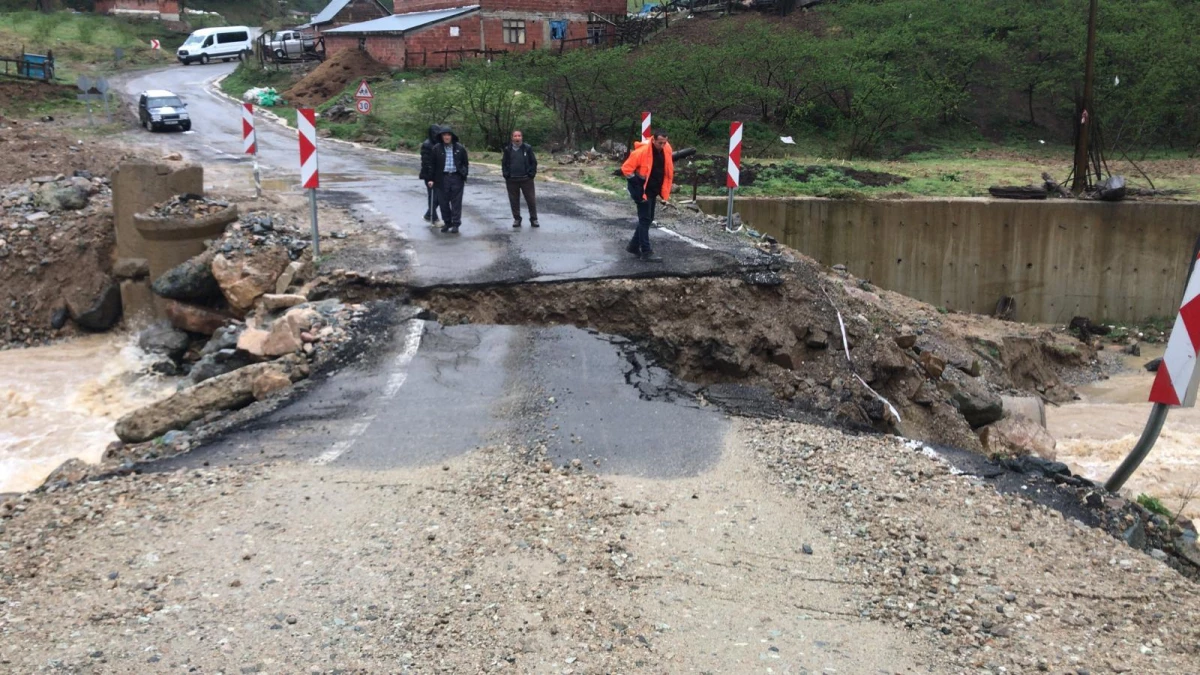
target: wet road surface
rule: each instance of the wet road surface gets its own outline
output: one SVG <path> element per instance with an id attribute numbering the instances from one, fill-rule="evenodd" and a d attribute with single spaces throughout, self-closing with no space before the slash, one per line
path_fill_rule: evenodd
<path id="1" fill-rule="evenodd" d="M 572 328 L 535 328 L 504 326 L 443 326 L 403 316 L 391 326 L 385 348 L 314 383 L 291 403 L 162 467 L 275 459 L 375 468 L 435 463 L 491 442 L 543 444 L 550 459 L 561 464 L 577 459 L 593 470 L 659 477 L 696 474 L 717 461 L 727 427 L 726 417 L 714 408 L 701 408 L 667 372 L 649 365 L 625 341 Z M 401 271 L 412 286 L 504 283 L 712 273 L 739 265 L 733 255 L 663 231 L 651 233 L 664 265 L 642 264 L 624 251 L 635 218 L 632 204 L 562 184 L 538 182 L 540 229 L 513 230 L 502 179 L 495 168 L 474 165 L 466 191 L 462 234 L 443 235 L 424 223 L 425 191 L 417 178 L 418 158 L 319 141 L 322 186 L 317 195 L 390 227 L 404 244 L 380 259 L 378 271 Z M 169 88 L 184 97 L 194 124 L 192 133 L 147 136 L 145 142 L 180 151 L 191 161 L 236 163 L 250 168 L 250 160 L 241 154 L 240 111 L 236 105 L 211 91 L 213 80 L 233 69 L 233 63 L 173 68 L 132 78 L 124 87 L 131 96 L 147 88 Z M 296 133 L 260 118 L 258 140 L 264 179 L 293 186 L 299 181 Z"/>
<path id="2" fill-rule="evenodd" d="M 525 227 L 514 231 L 503 180 L 498 169 L 473 163 L 463 202 L 463 226 L 460 235 L 441 234 L 421 219 L 427 206 L 425 189 L 417 177 L 420 162 L 415 156 L 364 149 L 323 139 L 317 143 L 322 187 L 317 197 L 347 206 L 366 219 L 385 220 L 409 245 L 405 252 L 396 252 L 391 266 L 406 269 L 408 282 L 415 286 L 501 283 L 657 275 L 686 275 L 737 265 L 732 255 L 695 245 L 687 239 L 658 231 L 651 233 L 657 250 L 666 260 L 661 264 L 642 263 L 624 251 L 637 217 L 630 201 L 594 195 L 574 186 L 542 181 L 537 184 L 540 229 Z M 192 161 L 238 163 L 249 168 L 252 160 L 241 153 L 241 112 L 234 103 L 209 90 L 216 79 L 233 70 L 234 63 L 180 66 L 135 77 L 124 84 L 130 97 L 147 88 L 169 89 L 185 98 L 192 121 L 192 132 L 156 134 L 146 140 L 158 147 L 180 150 Z M 299 187 L 298 143 L 294 132 L 260 117 L 257 123 L 259 154 L 265 180 Z M 292 110 L 277 110 L 281 117 L 295 116 Z"/>

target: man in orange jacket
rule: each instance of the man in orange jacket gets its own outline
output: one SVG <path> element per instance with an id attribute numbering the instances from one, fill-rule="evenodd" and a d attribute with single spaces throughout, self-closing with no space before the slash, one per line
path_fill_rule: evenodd
<path id="1" fill-rule="evenodd" d="M 673 180 L 673 169 L 672 150 L 665 132 L 655 131 L 649 143 L 637 143 L 622 167 L 622 173 L 626 178 L 630 195 L 637 205 L 638 215 L 638 225 L 626 251 L 638 256 L 643 262 L 662 262 L 662 258 L 653 252 L 649 238 L 649 230 L 654 219 L 657 200 L 660 196 L 665 201 L 669 201 Z"/>

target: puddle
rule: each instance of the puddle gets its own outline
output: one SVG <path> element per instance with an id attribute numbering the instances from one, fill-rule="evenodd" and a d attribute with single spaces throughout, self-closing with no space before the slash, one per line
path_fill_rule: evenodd
<path id="1" fill-rule="evenodd" d="M 116 439 L 113 429 L 116 420 L 126 412 L 169 394 L 174 390 L 174 382 L 167 379 L 136 378 L 135 374 L 145 355 L 132 342 L 131 336 L 118 334 L 88 336 L 56 345 L 0 352 L 0 493 L 27 491 L 38 487 L 50 473 L 68 459 L 75 458 L 94 463 L 100 460 L 107 445 Z"/>
<path id="2" fill-rule="evenodd" d="M 1144 348 L 1142 357 L 1127 357 L 1126 363 L 1130 371 L 1077 389 L 1082 400 L 1064 406 L 1047 408 L 1047 422 L 1050 432 L 1058 441 L 1058 460 L 1067 464 L 1073 471 L 1090 479 L 1104 482 L 1137 442 L 1152 406 L 1147 401 L 1154 374 L 1146 372 L 1141 365 L 1162 354 L 1163 346 L 1156 349 Z M 1171 409 L 1162 433 L 1151 453 L 1127 484 L 1126 491 L 1134 496 L 1145 493 L 1158 497 L 1172 511 L 1181 509 L 1189 518 L 1200 518 L 1200 409 Z M 1189 493 L 1196 493 L 1196 498 L 1185 506 Z"/>

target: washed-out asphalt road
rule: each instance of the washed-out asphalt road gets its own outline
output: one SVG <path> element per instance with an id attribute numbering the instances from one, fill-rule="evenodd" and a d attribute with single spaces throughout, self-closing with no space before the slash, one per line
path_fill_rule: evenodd
<path id="1" fill-rule="evenodd" d="M 649 476 L 693 475 L 716 461 L 727 421 L 716 409 L 648 399 L 628 382 L 629 346 L 579 329 L 506 326 L 444 326 L 403 315 L 387 328 L 386 347 L 316 383 L 293 403 L 170 464 L 252 462 L 265 458 L 377 468 L 434 463 L 494 440 L 545 444 L 549 457 L 562 462 L 579 459 L 595 470 Z M 365 219 L 386 223 L 403 243 L 368 258 L 369 271 L 399 273 L 414 287 L 716 273 L 739 265 L 730 247 L 714 246 L 662 229 L 651 234 L 665 263 L 641 263 L 624 250 L 635 220 L 633 204 L 560 183 L 538 181 L 539 229 L 513 229 L 502 178 L 496 168 L 475 164 L 465 192 L 462 234 L 441 234 L 424 222 L 425 190 L 417 178 L 418 158 L 320 140 L 321 200 L 331 200 Z M 124 83 L 130 97 L 145 89 L 170 89 L 185 98 L 192 121 L 192 133 L 141 135 L 146 143 L 183 153 L 191 162 L 251 165 L 242 151 L 241 112 L 235 103 L 215 92 L 214 82 L 235 63 L 170 68 L 137 76 Z M 298 146 L 295 131 L 260 118 L 257 125 L 260 166 L 269 183 L 298 189 Z M 655 372 L 657 380 L 670 380 L 665 372 Z"/>

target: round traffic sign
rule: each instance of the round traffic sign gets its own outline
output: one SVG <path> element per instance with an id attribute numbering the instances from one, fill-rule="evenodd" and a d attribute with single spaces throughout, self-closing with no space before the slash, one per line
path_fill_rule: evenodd
<path id="1" fill-rule="evenodd" d="M 356 107 L 358 112 L 362 114 L 370 114 L 372 109 L 372 101 L 369 99 L 363 99 L 361 98 L 356 100 Z"/>

